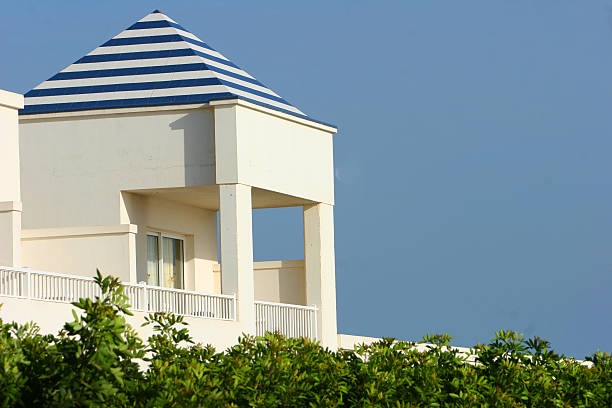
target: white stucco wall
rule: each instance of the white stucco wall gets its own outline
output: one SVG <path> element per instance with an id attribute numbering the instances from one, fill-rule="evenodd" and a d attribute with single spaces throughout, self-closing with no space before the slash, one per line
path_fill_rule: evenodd
<path id="1" fill-rule="evenodd" d="M 0 265 L 17 266 L 21 265 L 21 255 L 20 238 L 22 205 L 20 187 L 19 138 L 18 127 L 18 109 L 23 107 L 24 99 L 22 95 L 6 91 L 0 89 Z"/>
<path id="2" fill-rule="evenodd" d="M 284 117 L 266 113 L 250 104 L 242 102 L 238 104 L 215 104 L 215 132 L 217 169 L 216 178 L 217 184 L 228 184 L 239 183 L 331 205 L 334 201 L 333 168 L 333 135 L 334 129 L 325 127 L 314 127 L 302 122 L 297 122 Z"/>
<path id="3" fill-rule="evenodd" d="M 119 255 L 118 241 L 110 235 L 65 236 L 48 237 L 31 235 L 24 240 L 29 266 L 39 269 L 79 274 L 97 267 L 131 282 L 146 280 L 146 234 L 149 229 L 185 236 L 186 288 L 199 291 L 236 293 L 239 301 L 238 315 L 242 330 L 253 333 L 255 325 L 253 299 L 317 305 L 319 309 L 319 330 L 324 346 L 336 347 L 332 205 L 334 201 L 333 170 L 333 128 L 264 109 L 242 101 L 220 101 L 207 106 L 168 110 L 74 113 L 20 118 L 20 149 L 22 194 L 24 205 L 23 227 L 32 230 L 104 227 L 119 225 L 134 225 L 138 232 L 128 234 L 126 254 Z M 327 211 L 305 220 L 305 242 L 306 269 L 275 266 L 253 271 L 251 225 L 252 187 L 308 200 L 310 208 L 321 202 Z M 217 212 L 158 198 L 159 190 L 203 186 L 219 184 L 220 225 L 225 271 L 222 288 L 216 284 L 213 266 L 217 261 Z M 92 250 L 105 255 L 109 261 L 89 255 Z"/>
<path id="4" fill-rule="evenodd" d="M 122 198 L 123 210 L 120 225 L 45 228 L 24 230 L 22 235 L 23 265 L 40 270 L 84 276 L 94 276 L 97 267 L 104 273 L 120 277 L 124 281 L 133 283 L 147 281 L 146 236 L 149 231 L 170 233 L 184 238 L 184 252 L 185 264 L 184 275 L 185 289 L 211 293 L 215 293 L 212 266 L 217 263 L 217 235 L 216 212 L 202 209 L 158 198 L 128 193 L 123 193 Z"/>
<path id="5" fill-rule="evenodd" d="M 135 282 L 135 240 L 137 229 L 135 225 L 124 224 L 111 226 L 74 227 L 22 230 L 22 262 L 24 266 L 39 270 L 67 274 L 91 277 L 95 276 L 97 268 L 104 275 L 113 275 L 126 282 Z"/>
<path id="6" fill-rule="evenodd" d="M 65 322 L 73 321 L 72 310 L 76 309 L 72 304 L 0 296 L 0 302 L 2 306 L 0 310 L 0 317 L 6 322 L 14 321 L 22 324 L 31 321 L 38 324 L 43 334 L 57 334 Z M 238 338 L 243 332 L 241 323 L 236 321 L 227 321 L 203 318 L 185 317 L 190 332 L 195 342 L 212 345 L 219 350 L 223 350 L 236 344 Z M 152 326 L 141 327 L 147 313 L 133 310 L 134 316 L 126 316 L 127 321 L 136 331 L 144 341 L 153 333 Z"/>
<path id="7" fill-rule="evenodd" d="M 19 154 L 19 146 L 18 109 L 23 107 L 24 96 L 7 91 L 0 90 L 0 191 L 0 202 L 9 201 L 20 201 Z"/>
<path id="8" fill-rule="evenodd" d="M 120 223 L 120 190 L 192 186 L 215 184 L 213 116 L 211 109 L 191 110 L 147 112 L 106 115 L 32 119 L 25 116 L 20 117 L 20 148 L 22 191 L 24 207 L 23 228 L 38 228 L 92 225 L 111 225 Z"/>

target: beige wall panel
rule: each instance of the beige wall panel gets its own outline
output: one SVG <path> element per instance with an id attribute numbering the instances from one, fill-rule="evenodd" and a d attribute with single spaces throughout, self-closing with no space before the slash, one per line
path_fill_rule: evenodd
<path id="1" fill-rule="evenodd" d="M 255 301 L 277 302 L 300 305 L 306 305 L 305 279 L 304 260 L 289 260 L 287 261 L 265 261 L 253 263 L 255 287 Z M 213 285 L 216 294 L 220 289 L 221 283 L 220 268 L 220 264 L 213 264 Z"/>
<path id="2" fill-rule="evenodd" d="M 212 110 L 193 110 L 140 113 L 49 119 L 33 119 L 21 118 L 20 127 L 21 176 L 24 207 L 23 228 L 38 228 L 86 225 L 106 225 L 120 223 L 120 190 L 179 187 L 215 184 L 214 156 L 214 130 Z"/>
<path id="3" fill-rule="evenodd" d="M 132 253 L 134 250 L 132 232 L 123 232 L 123 233 L 75 235 L 62 236 L 58 234 L 51 236 L 41 234 L 36 238 L 22 238 L 22 264 L 33 269 L 59 273 L 91 277 L 95 276 L 97 267 L 105 275 L 113 275 L 127 282 L 132 281 L 134 272 L 130 270 Z M 24 230 L 24 236 L 32 236 L 31 231 Z"/>
<path id="4" fill-rule="evenodd" d="M 304 261 L 269 261 L 267 262 L 254 262 L 255 291 L 255 300 L 270 302 L 276 302 L 300 305 L 306 305 L 305 280 Z"/>

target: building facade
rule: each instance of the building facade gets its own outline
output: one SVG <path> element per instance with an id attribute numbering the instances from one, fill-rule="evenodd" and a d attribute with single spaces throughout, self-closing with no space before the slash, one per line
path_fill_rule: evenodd
<path id="1" fill-rule="evenodd" d="M 289 336 L 310 336 L 331 348 L 337 348 L 334 243 L 333 126 L 313 120 L 166 15 L 156 10 L 24 95 L 0 91 L 0 171 L 7 177 L 0 178 L 0 316 L 5 320 L 36 321 L 44 331 L 57 331 L 71 316 L 71 300 L 96 294 L 92 279 L 96 270 L 121 278 L 134 310 L 133 324 L 136 328 L 149 311 L 170 311 L 185 315 L 196 340 L 224 348 L 233 344 L 241 333 L 258 334 L 277 329 Z M 253 262 L 252 209 L 297 206 L 303 208 L 304 236 L 304 260 Z"/>

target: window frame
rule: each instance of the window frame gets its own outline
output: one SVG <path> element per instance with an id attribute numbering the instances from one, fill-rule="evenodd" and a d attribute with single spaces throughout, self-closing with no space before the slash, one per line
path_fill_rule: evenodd
<path id="1" fill-rule="evenodd" d="M 185 290 L 185 273 L 186 269 L 185 250 L 186 239 L 184 235 L 183 235 L 151 229 L 146 230 L 146 236 L 153 236 L 157 237 L 158 265 L 157 271 L 158 275 L 158 279 L 157 280 L 160 288 L 171 289 L 178 289 L 173 287 L 169 288 L 163 286 L 163 262 L 164 258 L 163 249 L 163 237 L 179 240 L 182 242 L 182 278 L 183 288 L 177 290 Z M 147 285 L 152 286 L 148 282 L 148 276 L 147 279 Z"/>

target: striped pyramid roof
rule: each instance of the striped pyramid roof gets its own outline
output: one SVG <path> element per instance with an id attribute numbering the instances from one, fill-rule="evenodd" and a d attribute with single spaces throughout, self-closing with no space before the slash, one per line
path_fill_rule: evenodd
<path id="1" fill-rule="evenodd" d="M 204 103 L 208 101 L 240 98 L 266 107 L 304 118 L 307 116 L 232 62 L 160 11 L 155 10 L 122 32 L 25 94 L 25 107 L 19 113 L 24 114 L 51 113 L 99 109 Z"/>

